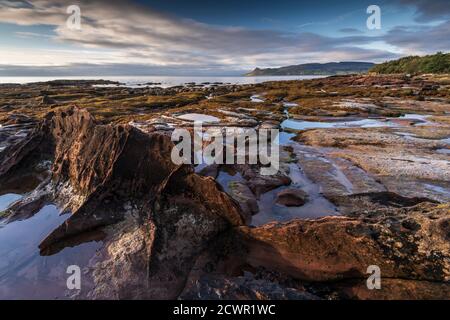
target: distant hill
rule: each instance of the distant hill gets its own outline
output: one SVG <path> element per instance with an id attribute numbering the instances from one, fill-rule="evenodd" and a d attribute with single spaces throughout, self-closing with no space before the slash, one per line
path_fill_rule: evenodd
<path id="1" fill-rule="evenodd" d="M 330 75 L 345 74 L 364 73 L 375 66 L 375 63 L 365 62 L 333 62 L 331 63 L 312 63 L 288 66 L 284 67 L 263 69 L 257 68 L 251 72 L 246 74 L 246 76 L 277 76 L 300 75 Z"/>
<path id="2" fill-rule="evenodd" d="M 411 56 L 387 62 L 375 66 L 369 71 L 372 72 L 382 74 L 413 74 L 436 73 L 434 74 L 450 73 L 450 53 L 446 53 L 438 52 L 437 54 L 424 56 Z"/>

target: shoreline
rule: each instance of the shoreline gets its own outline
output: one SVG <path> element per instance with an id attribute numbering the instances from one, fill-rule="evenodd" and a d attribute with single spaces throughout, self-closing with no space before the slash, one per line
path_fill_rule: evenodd
<path id="1" fill-rule="evenodd" d="M 90 284 L 73 298 L 191 299 L 200 296 L 216 299 L 220 297 L 252 299 L 260 293 L 270 299 L 293 297 L 308 299 L 406 299 L 444 298 L 448 283 L 449 244 L 447 240 L 450 196 L 449 155 L 450 121 L 450 83 L 429 77 L 372 76 L 359 75 L 238 85 L 178 86 L 169 88 L 96 86 L 96 82 L 54 82 L 0 87 L 0 204 L 6 208 L 0 215 L 0 239 L 6 244 L 19 235 L 18 230 L 30 230 L 14 248 L 0 245 L 0 253 L 12 251 L 29 262 L 19 266 L 12 260 L 5 270 L 9 275 L 0 284 L 11 289 L 21 273 L 38 268 L 42 275 L 53 274 L 56 278 L 38 278 L 37 283 L 54 283 L 46 287 L 49 297 L 68 297 L 58 283 L 64 274 L 61 265 L 79 255 Z M 176 127 L 190 130 L 198 114 L 215 120 L 205 128 L 221 131 L 227 128 L 280 129 L 280 172 L 270 176 L 259 175 L 259 165 L 176 166 L 170 161 L 171 133 Z M 365 286 L 367 266 L 379 265 L 385 278 L 382 290 L 369 291 Z M 441 258 L 435 260 L 420 249 L 425 246 Z M 23 299 L 29 292 L 26 286 L 16 293 Z M 72 213 L 59 217 L 58 211 Z"/>

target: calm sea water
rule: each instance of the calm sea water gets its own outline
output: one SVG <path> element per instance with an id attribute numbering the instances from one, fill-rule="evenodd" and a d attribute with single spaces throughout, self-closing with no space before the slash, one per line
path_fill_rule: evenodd
<path id="1" fill-rule="evenodd" d="M 201 77 L 197 76 L 84 76 L 52 77 L 0 77 L 0 83 L 19 83 L 21 84 L 33 82 L 40 82 L 63 79 L 72 80 L 92 80 L 101 79 L 121 82 L 131 87 L 138 86 L 148 83 L 161 83 L 160 87 L 168 87 L 181 85 L 193 82 L 199 84 L 208 82 L 211 83 L 217 82 L 235 84 L 252 84 L 270 81 L 297 80 L 303 80 L 324 77 L 312 75 L 313 76 L 282 76 L 260 77 L 250 77 L 238 76 L 238 77 L 222 76 L 224 77 L 216 76 Z"/>

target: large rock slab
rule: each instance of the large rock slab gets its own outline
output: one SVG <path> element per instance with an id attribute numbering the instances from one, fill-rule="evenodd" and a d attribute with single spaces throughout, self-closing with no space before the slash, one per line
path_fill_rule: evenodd
<path id="1" fill-rule="evenodd" d="M 332 217 L 309 221 L 297 220 L 283 224 L 271 223 L 257 228 L 241 227 L 242 240 L 247 246 L 246 262 L 253 266 L 269 268 L 309 282 L 339 281 L 354 279 L 367 280 L 367 268 L 372 265 L 380 266 L 382 278 L 395 279 L 399 282 L 408 281 L 412 298 L 421 297 L 421 284 L 425 282 L 439 283 L 442 288 L 437 293 L 448 287 L 450 278 L 450 208 L 448 204 L 442 205 L 423 203 L 414 207 L 381 210 L 362 213 L 353 217 Z M 428 295 L 429 291 L 423 291 L 424 297 Z"/>

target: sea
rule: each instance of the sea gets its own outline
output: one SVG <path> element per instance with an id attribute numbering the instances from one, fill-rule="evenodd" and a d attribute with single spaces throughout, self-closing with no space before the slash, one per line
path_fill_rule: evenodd
<path id="1" fill-rule="evenodd" d="M 128 87 L 139 87 L 151 83 L 149 86 L 170 87 L 184 85 L 188 83 L 194 83 L 198 84 L 207 83 L 238 84 L 253 84 L 271 81 L 302 80 L 325 77 L 326 76 L 308 75 L 302 76 L 266 76 L 256 77 L 234 76 L 75 76 L 41 77 L 37 76 L 29 77 L 0 77 L 0 84 L 10 83 L 23 84 L 34 82 L 43 82 L 55 80 L 107 80 L 119 82 Z"/>

